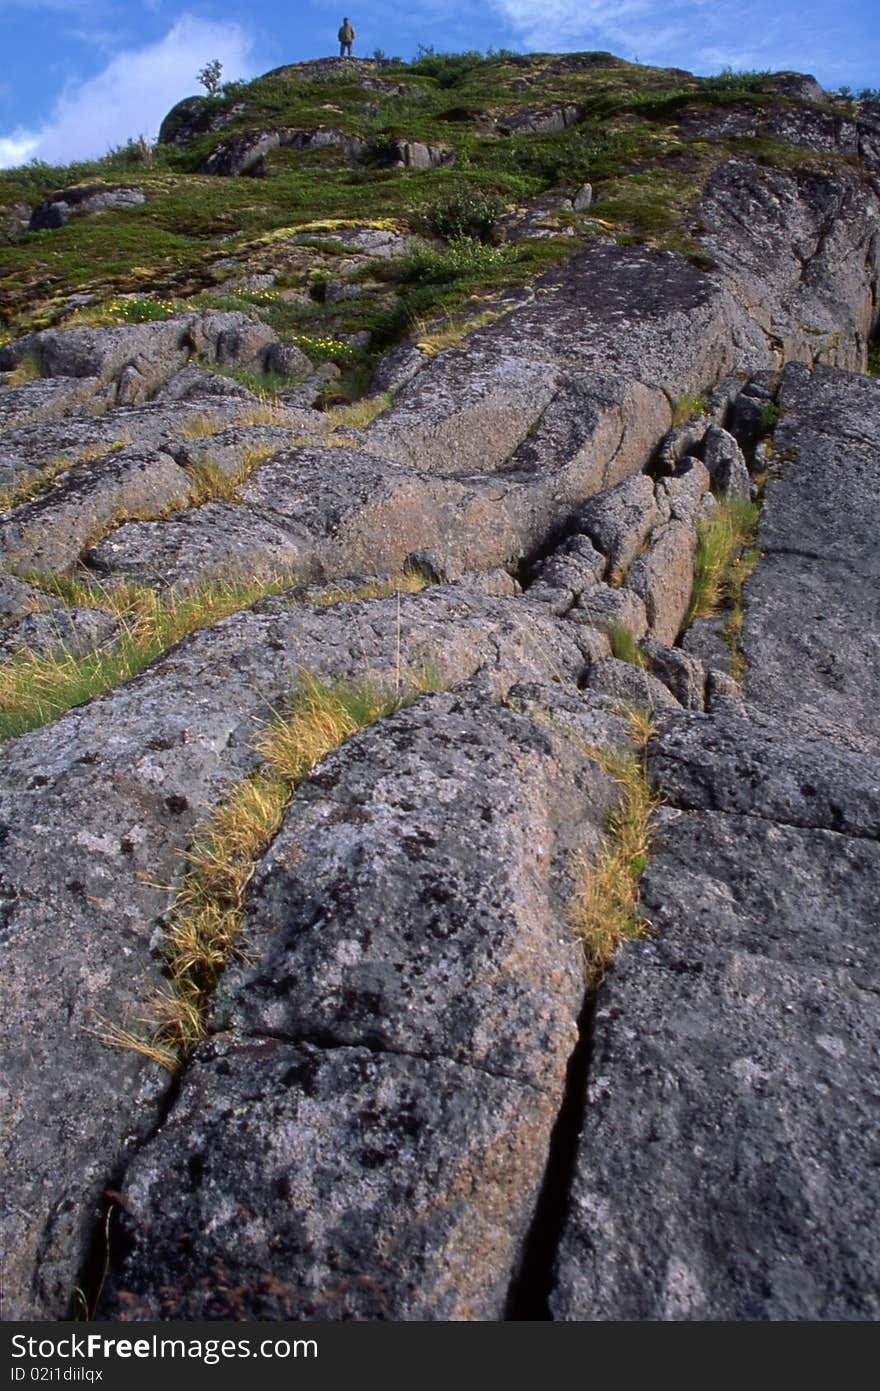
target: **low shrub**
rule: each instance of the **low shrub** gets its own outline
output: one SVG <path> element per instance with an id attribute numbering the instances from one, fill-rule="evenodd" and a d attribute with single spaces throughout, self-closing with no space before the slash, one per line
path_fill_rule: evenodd
<path id="1" fill-rule="evenodd" d="M 464 238 L 487 242 L 492 241 L 499 220 L 506 210 L 506 203 L 500 196 L 475 190 L 462 190 L 428 205 L 423 211 L 423 219 L 428 230 L 449 240 Z"/>

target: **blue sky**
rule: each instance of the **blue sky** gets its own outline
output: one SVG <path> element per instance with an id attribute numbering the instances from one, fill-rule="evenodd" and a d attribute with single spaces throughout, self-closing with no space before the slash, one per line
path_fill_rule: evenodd
<path id="1" fill-rule="evenodd" d="M 37 158 L 55 162 L 94 157 L 133 136 L 155 137 L 162 116 L 177 99 L 201 91 L 194 74 L 210 59 L 221 59 L 225 78 L 250 77 L 277 65 L 336 52 L 335 34 L 344 14 L 337 0 L 182 0 L 77 0 L 0 0 L 0 167 Z M 376 48 L 410 59 L 422 43 L 438 50 L 501 47 L 525 51 L 606 49 L 624 58 L 712 73 L 724 67 L 810 70 L 827 88 L 880 86 L 880 25 L 876 0 L 743 0 L 730 5 L 720 0 L 485 0 L 478 6 L 466 0 L 347 0 L 357 35 L 354 53 L 370 57 Z"/>

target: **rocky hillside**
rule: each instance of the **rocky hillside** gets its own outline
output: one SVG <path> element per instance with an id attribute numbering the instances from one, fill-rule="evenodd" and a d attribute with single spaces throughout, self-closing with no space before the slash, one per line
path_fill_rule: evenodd
<path id="1" fill-rule="evenodd" d="M 0 351 L 0 920 L 3 937 L 4 1317 L 665 1320 L 877 1318 L 876 1057 L 880 759 L 876 513 L 880 498 L 880 380 L 871 374 L 880 300 L 880 109 L 826 95 L 809 76 L 754 74 L 705 79 L 581 54 L 426 58 L 409 66 L 330 60 L 284 68 L 169 112 L 156 148 L 129 146 L 90 168 L 31 167 L 1 175 L 0 303 L 7 327 Z"/>

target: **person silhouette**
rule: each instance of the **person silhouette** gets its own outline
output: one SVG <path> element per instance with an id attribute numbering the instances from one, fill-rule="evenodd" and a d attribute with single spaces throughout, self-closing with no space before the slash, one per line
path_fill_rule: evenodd
<path id="1" fill-rule="evenodd" d="M 340 45 L 340 57 L 348 56 L 352 57 L 352 45 L 356 36 L 355 31 L 347 17 L 345 17 L 341 26 L 338 32 L 338 38 Z"/>

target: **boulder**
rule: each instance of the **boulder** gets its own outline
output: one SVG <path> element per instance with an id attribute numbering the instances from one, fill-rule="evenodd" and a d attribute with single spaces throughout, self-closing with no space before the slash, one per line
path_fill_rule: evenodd
<path id="1" fill-rule="evenodd" d="M 706 682 L 706 670 L 702 662 L 682 648 L 669 646 L 650 638 L 642 644 L 642 649 L 652 675 L 662 682 L 675 697 L 678 702 L 686 708 L 694 710 L 702 710 L 705 704 Z"/>
<path id="2" fill-rule="evenodd" d="M 52 194 L 50 198 L 33 210 L 27 229 L 32 232 L 60 227 L 66 224 L 72 216 L 106 210 L 142 205 L 147 199 L 142 187 L 133 185 L 119 185 L 89 184 L 69 187 Z"/>
<path id="3" fill-rule="evenodd" d="M 168 455 L 129 446 L 95 460 L 80 464 L 57 476 L 45 494 L 9 513 L 0 522 L 0 557 L 6 566 L 52 574 L 66 572 L 77 562 L 82 551 L 121 516 L 156 516 L 183 506 L 190 500 L 192 480 Z"/>
<path id="4" fill-rule="evenodd" d="M 694 523 L 701 514 L 702 505 L 711 484 L 711 477 L 708 469 L 700 460 L 686 455 L 677 465 L 673 475 L 658 480 L 655 491 L 657 505 L 661 516 L 665 520 L 673 520 Z"/>

